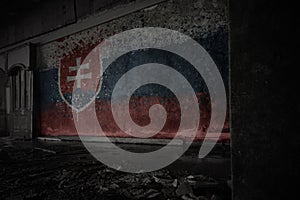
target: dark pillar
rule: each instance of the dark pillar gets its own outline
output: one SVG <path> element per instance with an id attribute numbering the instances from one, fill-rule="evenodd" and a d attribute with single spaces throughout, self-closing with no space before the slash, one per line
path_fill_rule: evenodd
<path id="1" fill-rule="evenodd" d="M 297 7 L 289 2 L 258 0 L 235 1 L 231 0 L 230 5 L 231 74 L 232 138 L 233 196 L 235 200 L 246 200 L 287 199 L 298 192 L 297 186 L 300 166 L 297 162 L 299 156 L 300 144 L 299 140 L 300 130 L 299 121 L 300 107 L 300 100 L 296 98 L 299 92 L 299 75 L 296 71 L 300 66 L 292 64 L 292 60 L 300 56 L 296 41 L 298 25 L 293 14 Z M 299 194 L 295 198 L 299 198 Z"/>

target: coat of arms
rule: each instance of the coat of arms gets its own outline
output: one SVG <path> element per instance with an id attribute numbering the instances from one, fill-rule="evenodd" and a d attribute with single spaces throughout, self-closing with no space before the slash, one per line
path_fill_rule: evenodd
<path id="1" fill-rule="evenodd" d="M 58 74 L 59 91 L 63 100 L 70 106 L 77 111 L 81 111 L 87 107 L 94 100 L 100 89 L 101 85 L 101 79 L 102 73 L 101 60 L 98 51 L 94 49 L 86 57 L 82 56 L 72 56 L 62 60 L 61 63 Z"/>

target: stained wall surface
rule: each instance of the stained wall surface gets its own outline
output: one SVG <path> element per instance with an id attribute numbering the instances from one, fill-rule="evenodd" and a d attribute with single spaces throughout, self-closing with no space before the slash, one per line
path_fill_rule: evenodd
<path id="1" fill-rule="evenodd" d="M 73 73 L 69 74 L 68 67 L 77 65 L 78 59 L 81 63 L 91 51 L 95 47 L 105 39 L 117 33 L 135 28 L 148 27 L 161 27 L 178 31 L 191 37 L 204 47 L 210 55 L 221 73 L 227 91 L 228 93 L 228 30 L 227 7 L 226 1 L 210 1 L 192 0 L 184 1 L 174 0 L 161 3 L 149 8 L 135 12 L 125 16 L 97 26 L 59 39 L 38 47 L 39 100 L 40 122 L 38 122 L 41 135 L 76 135 L 72 113 L 71 98 L 71 91 L 75 81 L 67 81 L 66 76 L 77 75 Z M 201 112 L 200 125 L 197 138 L 202 140 L 210 121 L 211 102 L 206 86 L 202 78 L 186 61 L 166 52 L 162 52 L 156 49 L 149 49 L 142 51 L 137 51 L 122 57 L 122 61 L 105 71 L 99 91 L 95 94 L 88 93 L 85 89 L 86 101 L 81 103 L 85 106 L 91 96 L 96 95 L 96 111 L 99 122 L 107 135 L 112 136 L 126 137 L 127 135 L 120 130 L 114 121 L 111 112 L 111 95 L 114 85 L 124 73 L 139 64 L 150 62 L 160 63 L 173 67 L 186 77 L 194 89 L 198 99 Z M 164 106 L 168 114 L 166 124 L 160 133 L 154 136 L 160 138 L 172 138 L 178 128 L 180 121 L 180 109 L 177 99 L 171 91 L 159 85 L 149 84 L 136 90 L 130 101 L 130 113 L 134 121 L 140 125 L 146 125 L 150 122 L 149 109 L 152 105 L 158 103 Z M 229 138 L 229 121 L 228 114 L 224 126 L 222 138 Z M 118 103 L 120 113 L 125 112 L 121 96 Z M 189 102 L 190 96 L 183 89 L 182 93 Z M 88 135 L 95 135 L 92 125 Z M 94 109 L 87 106 L 86 109 Z"/>

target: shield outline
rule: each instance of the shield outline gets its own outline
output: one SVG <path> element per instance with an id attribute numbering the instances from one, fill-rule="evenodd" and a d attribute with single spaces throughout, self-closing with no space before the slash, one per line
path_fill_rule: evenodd
<path id="1" fill-rule="evenodd" d="M 71 104 L 73 103 L 69 103 L 64 96 L 61 90 L 61 86 L 60 81 L 61 76 L 60 72 L 61 68 L 59 66 L 58 71 L 58 86 L 60 95 L 63 100 L 68 106 L 72 108 L 72 110 L 77 110 L 75 111 L 80 112 L 87 108 L 93 101 L 95 101 L 97 95 L 100 91 L 102 86 L 103 78 L 103 70 L 101 66 L 104 66 L 102 65 L 102 61 L 99 51 L 99 56 L 100 66 L 99 64 L 100 72 L 100 78 L 99 85 L 94 96 L 92 97 L 90 101 L 80 108 L 78 109 Z M 87 57 L 86 55 L 81 63 L 82 64 L 90 54 L 91 52 L 95 50 L 96 49 L 92 49 L 88 55 L 87 53 Z M 76 83 L 76 81 L 75 80 L 73 86 L 74 87 Z M 73 92 L 74 90 L 72 89 L 72 95 L 73 97 Z M 79 66 L 82 67 L 82 65 Z M 75 75 L 78 76 L 78 74 Z M 78 73 L 78 70 L 77 71 Z"/>

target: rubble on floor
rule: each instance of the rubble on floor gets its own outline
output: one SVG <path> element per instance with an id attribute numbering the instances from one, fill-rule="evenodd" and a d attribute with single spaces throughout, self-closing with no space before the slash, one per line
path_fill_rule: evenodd
<path id="1" fill-rule="evenodd" d="M 92 199 L 117 200 L 136 199 L 175 200 L 179 199 L 188 200 L 229 200 L 231 191 L 227 184 L 227 180 L 221 180 L 209 176 L 198 174 L 192 174 L 186 170 L 165 168 L 154 172 L 135 174 L 120 172 L 107 167 L 96 160 L 80 145 L 76 146 L 45 145 L 41 146 L 23 146 L 21 142 L 19 146 L 0 144 L 0 199 L 77 199 Z"/>

